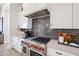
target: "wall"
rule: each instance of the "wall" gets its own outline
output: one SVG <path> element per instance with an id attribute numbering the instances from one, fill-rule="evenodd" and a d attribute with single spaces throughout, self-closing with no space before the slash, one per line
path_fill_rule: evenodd
<path id="1" fill-rule="evenodd" d="M 4 39 L 4 43 L 8 43 L 8 46 L 11 47 L 12 43 L 12 37 L 14 34 L 15 33 L 16 33 L 17 28 L 17 24 L 18 20 L 17 22 L 17 16 L 20 11 L 21 11 L 22 5 L 21 3 L 13 3 L 9 4 L 6 4 L 2 7 L 1 12 L 1 17 L 3 17 L 3 27 Z"/>
<path id="2" fill-rule="evenodd" d="M 1 17 L 3 17 L 3 29 L 4 39 L 4 43 L 8 43 L 9 48 L 10 46 L 10 30 L 9 26 L 10 14 L 10 3 L 9 5 L 8 3 L 4 5 L 1 9 Z"/>

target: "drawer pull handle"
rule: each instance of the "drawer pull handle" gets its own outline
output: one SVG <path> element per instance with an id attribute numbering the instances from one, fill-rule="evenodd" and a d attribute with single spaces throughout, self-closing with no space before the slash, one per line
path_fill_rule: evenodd
<path id="1" fill-rule="evenodd" d="M 56 54 L 62 55 L 62 53 L 56 52 Z"/>

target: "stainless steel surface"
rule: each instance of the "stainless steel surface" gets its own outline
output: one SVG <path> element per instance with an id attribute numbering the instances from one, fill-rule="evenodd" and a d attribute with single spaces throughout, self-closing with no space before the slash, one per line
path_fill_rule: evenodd
<path id="1" fill-rule="evenodd" d="M 22 42 L 22 53 L 25 55 L 29 55 L 30 57 L 31 53 L 30 55 L 31 52 L 29 51 L 34 51 L 36 53 L 34 54 L 40 55 L 38 54 L 42 55 L 46 55 L 47 51 L 46 53 L 46 45 L 45 44 L 41 44 L 31 40 L 35 38 L 29 38 L 29 41 L 28 39 L 24 39 Z M 24 53 L 23 51 L 23 46 L 27 47 L 26 48 L 26 51 L 28 52 Z"/>
<path id="2" fill-rule="evenodd" d="M 41 44 L 47 44 L 50 40 L 50 38 L 42 37 L 38 37 L 34 39 L 31 40 Z"/>
<path id="3" fill-rule="evenodd" d="M 21 49 L 22 55 L 27 56 L 31 55 L 30 54 L 30 51 L 29 46 L 25 43 L 30 41 L 35 38 L 37 37 L 29 37 L 27 38 L 23 37 L 21 41 Z M 26 52 L 23 51 L 23 47 L 25 47 Z"/>
<path id="4" fill-rule="evenodd" d="M 34 18 L 32 19 L 37 18 L 41 18 L 39 17 L 43 16 L 46 17 L 50 15 L 50 11 L 49 13 L 48 9 L 44 9 L 44 10 L 39 11 L 31 14 L 25 17 Z M 46 16 L 44 16 L 44 15 L 45 15 Z"/>
<path id="5" fill-rule="evenodd" d="M 29 49 L 26 44 L 22 44 L 21 47 L 21 52 L 23 53 L 20 53 L 24 56 L 29 56 Z"/>
<path id="6" fill-rule="evenodd" d="M 4 42 L 4 35 L 2 34 L 0 34 L 0 44 L 3 44 Z"/>

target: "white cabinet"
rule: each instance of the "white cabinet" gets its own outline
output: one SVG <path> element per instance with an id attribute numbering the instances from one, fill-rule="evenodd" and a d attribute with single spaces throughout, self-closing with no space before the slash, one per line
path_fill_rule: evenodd
<path id="1" fill-rule="evenodd" d="M 53 4 L 49 4 L 49 8 L 48 8 L 50 12 L 50 28 L 53 29 L 53 28 L 60 29 L 60 28 L 63 29 L 63 28 L 67 29 L 71 29 L 72 27 L 72 4 L 70 3 L 65 3 L 67 4 L 63 3 L 51 3 Z"/>
<path id="2" fill-rule="evenodd" d="M 61 50 L 56 49 L 49 47 L 47 49 L 47 55 L 50 56 L 75 56 L 75 55 Z"/>
<path id="3" fill-rule="evenodd" d="M 22 28 L 27 28 L 31 29 L 32 27 L 32 19 L 30 18 L 25 17 L 21 11 L 18 15 L 18 19 L 19 21 L 18 22 L 20 23 L 18 23 L 21 29 Z"/>
<path id="4" fill-rule="evenodd" d="M 73 3 L 73 29 L 79 29 L 79 3 Z"/>
<path id="5" fill-rule="evenodd" d="M 47 8 L 47 4 L 45 3 L 23 3 L 23 13 L 24 15 L 28 15 L 32 13 L 36 12 L 43 9 Z"/>
<path id="6" fill-rule="evenodd" d="M 21 39 L 19 37 L 15 37 L 15 35 L 12 39 L 12 48 L 16 49 L 17 51 L 21 53 Z"/>

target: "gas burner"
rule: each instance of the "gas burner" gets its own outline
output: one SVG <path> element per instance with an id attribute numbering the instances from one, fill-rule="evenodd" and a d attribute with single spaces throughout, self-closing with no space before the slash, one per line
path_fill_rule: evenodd
<path id="1" fill-rule="evenodd" d="M 27 36 L 22 38 L 26 39 L 24 38 L 30 38 L 35 36 Z"/>
<path id="2" fill-rule="evenodd" d="M 38 37 L 34 39 L 31 40 L 42 44 L 47 44 L 50 40 L 50 38 L 42 37 Z"/>

